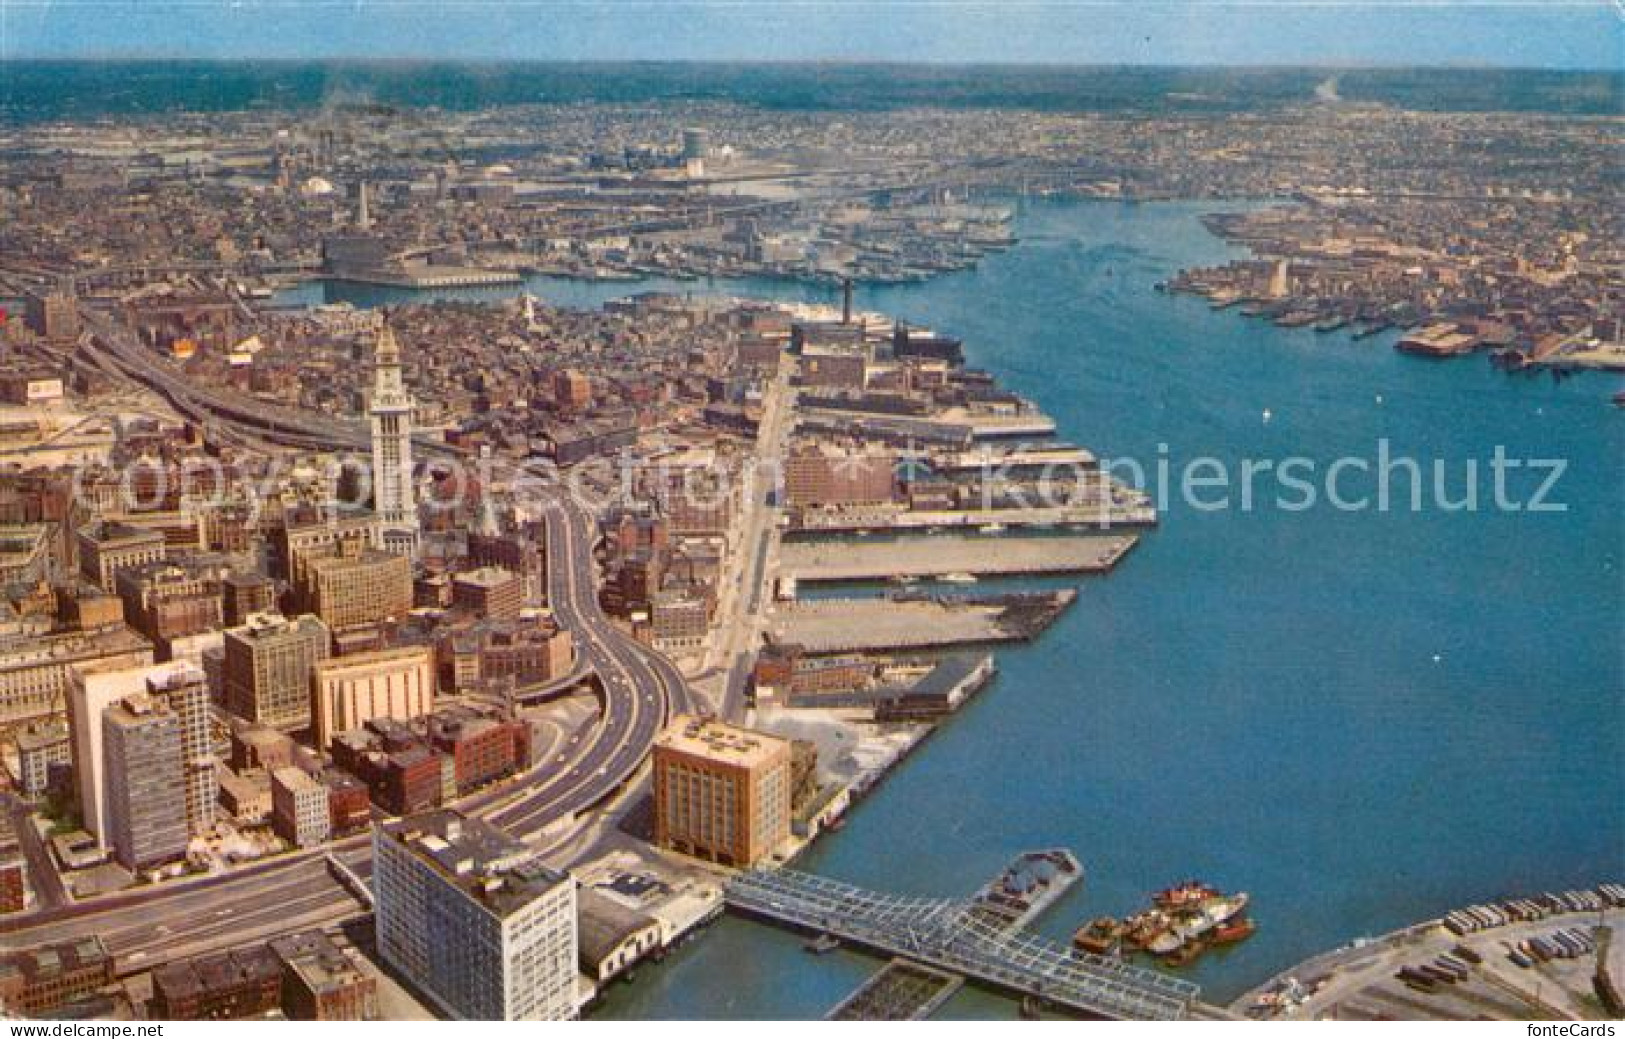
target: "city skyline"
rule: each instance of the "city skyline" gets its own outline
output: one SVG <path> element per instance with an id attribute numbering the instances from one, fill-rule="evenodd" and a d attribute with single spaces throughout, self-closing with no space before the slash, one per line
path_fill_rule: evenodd
<path id="1" fill-rule="evenodd" d="M 1264 67 L 1268 66 L 1363 67 L 1445 66 L 1606 70 L 1620 67 L 1620 15 L 1617 6 L 1598 0 L 1328 3 L 1323 0 L 1171 0 L 1137 5 L 1115 0 L 1040 0 L 1011 4 L 941 0 L 888 0 L 875 4 L 762 0 L 584 3 L 573 0 L 463 0 L 449 4 L 394 0 L 339 4 L 323 0 L 159 0 L 155 3 L 8 0 L 0 5 L 0 60 L 423 60 L 481 62 L 540 61 L 813 62 Z M 276 34 L 266 38 L 267 19 L 275 20 Z M 432 10 L 457 17 L 425 18 Z"/>

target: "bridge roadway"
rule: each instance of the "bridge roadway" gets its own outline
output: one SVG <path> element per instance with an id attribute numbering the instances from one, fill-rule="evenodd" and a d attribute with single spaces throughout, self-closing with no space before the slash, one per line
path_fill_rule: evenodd
<path id="1" fill-rule="evenodd" d="M 972 901 L 891 896 L 789 869 L 740 872 L 726 887 L 726 903 L 734 911 L 809 932 L 827 934 L 885 955 L 906 958 L 1090 1017 L 1127 1020 L 1174 1020 L 1186 1018 L 1198 1007 L 1196 985 L 1111 958 L 1082 954 L 1018 928 L 1001 928 L 975 910 Z"/>
<path id="2" fill-rule="evenodd" d="M 615 797 L 640 770 L 660 729 L 673 712 L 694 709 L 693 695 L 672 663 L 613 626 L 599 606 L 592 556 L 595 528 L 585 507 L 561 494 L 547 511 L 549 601 L 560 622 L 571 631 L 579 654 L 596 674 L 601 710 L 590 736 L 552 760 L 540 763 L 517 781 L 461 799 L 458 808 L 491 819 L 522 838 L 534 839 Z M 313 926 L 331 926 L 366 915 L 367 910 L 335 880 L 323 857 L 330 853 L 362 877 L 371 876 L 370 837 L 364 833 L 315 849 L 297 852 L 211 876 L 184 880 L 13 916 L 0 921 L 0 947 L 23 948 L 95 934 L 106 939 L 122 973 L 135 972 L 176 957 L 223 949 Z M 328 439 L 331 421 L 319 416 L 314 436 Z"/>

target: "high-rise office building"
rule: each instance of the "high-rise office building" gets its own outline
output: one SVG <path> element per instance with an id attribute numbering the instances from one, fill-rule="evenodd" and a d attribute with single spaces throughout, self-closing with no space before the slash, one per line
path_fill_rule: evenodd
<path id="1" fill-rule="evenodd" d="M 172 862 L 185 856 L 190 837 L 186 816 L 183 722 L 165 701 L 139 692 L 105 709 L 102 718 L 104 800 L 107 823 L 106 841 L 118 862 L 132 871 L 146 870 Z"/>
<path id="2" fill-rule="evenodd" d="M 184 661 L 132 667 L 122 661 L 95 663 L 71 669 L 67 699 L 71 759 L 81 816 L 85 829 L 105 848 L 111 846 L 107 792 L 109 786 L 104 714 L 125 698 L 137 695 L 156 697 L 174 716 L 177 738 L 181 741 L 176 802 L 185 825 L 189 773 L 193 795 L 193 820 L 202 832 L 213 820 L 201 810 L 201 800 L 213 803 L 214 795 L 205 793 L 215 775 L 210 754 L 206 681 L 197 666 Z"/>
<path id="3" fill-rule="evenodd" d="M 196 665 L 184 664 L 147 678 L 147 692 L 152 699 L 165 703 L 181 724 L 186 818 L 189 833 L 194 836 L 205 834 L 213 827 L 218 796 L 218 777 L 210 728 L 210 700 L 206 677 Z"/>
<path id="4" fill-rule="evenodd" d="M 419 532 L 412 481 L 413 467 L 411 442 L 413 401 L 404 384 L 399 348 L 390 327 L 384 325 L 380 330 L 374 352 L 374 382 L 370 404 L 374 497 L 385 548 L 410 557 L 417 548 Z"/>
<path id="5" fill-rule="evenodd" d="M 302 729 L 310 724 L 310 684 L 314 666 L 330 656 L 329 630 L 313 615 L 289 620 L 270 613 L 251 616 L 245 625 L 225 632 L 223 670 L 226 707 L 231 713 L 250 722 L 286 730 Z"/>
<path id="6" fill-rule="evenodd" d="M 373 841 L 377 947 L 384 960 L 429 995 L 449 1016 L 470 1020 L 557 1020 L 575 1017 L 578 944 L 575 879 L 541 864 L 526 845 L 486 822 L 448 810 L 434 810 L 375 826 Z"/>

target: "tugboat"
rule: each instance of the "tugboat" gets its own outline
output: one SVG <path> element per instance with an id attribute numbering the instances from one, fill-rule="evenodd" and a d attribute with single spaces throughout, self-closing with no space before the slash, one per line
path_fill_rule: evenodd
<path id="1" fill-rule="evenodd" d="M 1075 950 L 1086 953 L 1103 956 L 1110 955 L 1119 950 L 1124 930 L 1123 926 L 1113 917 L 1105 916 L 1094 919 L 1074 933 L 1072 943 Z"/>
<path id="2" fill-rule="evenodd" d="M 1223 944 L 1230 944 L 1242 941 L 1252 936 L 1256 931 L 1256 925 L 1250 917 L 1240 916 L 1214 928 L 1209 939 L 1210 944 L 1216 945 Z"/>
<path id="3" fill-rule="evenodd" d="M 1256 931 L 1255 924 L 1244 915 L 1250 899 L 1245 892 L 1229 895 L 1194 878 L 1154 892 L 1149 908 L 1123 920 L 1117 927 L 1122 950 L 1145 952 L 1167 965 L 1181 966 L 1192 962 L 1211 947 L 1242 941 Z M 1073 936 L 1075 949 L 1092 951 L 1085 941 L 1097 946 L 1108 932 L 1109 920 L 1096 920 Z"/>
<path id="4" fill-rule="evenodd" d="M 815 955 L 824 955 L 834 951 L 840 947 L 840 940 L 827 933 L 822 933 L 803 944 L 804 950 Z"/>
<path id="5" fill-rule="evenodd" d="M 1166 909 L 1175 909 L 1196 904 L 1218 896 L 1220 893 L 1217 889 L 1193 879 L 1162 890 L 1152 896 L 1153 903 L 1157 906 Z"/>

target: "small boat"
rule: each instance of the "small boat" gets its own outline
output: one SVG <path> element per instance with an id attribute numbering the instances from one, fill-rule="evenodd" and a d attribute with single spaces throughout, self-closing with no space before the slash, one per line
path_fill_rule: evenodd
<path id="1" fill-rule="evenodd" d="M 825 955 L 838 949 L 841 944 L 838 939 L 824 932 L 803 944 L 804 950 L 815 955 Z"/>
<path id="2" fill-rule="evenodd" d="M 1612 400 L 1614 406 L 1618 407 L 1625 408 L 1625 390 L 1621 390 L 1613 395 Z"/>
<path id="3" fill-rule="evenodd" d="M 1217 889 L 1193 879 L 1161 890 L 1152 896 L 1153 904 L 1163 908 L 1177 908 L 1188 905 L 1195 905 L 1211 898 L 1217 897 L 1220 893 Z"/>
<path id="4" fill-rule="evenodd" d="M 1256 930 L 1256 925 L 1249 916 L 1240 916 L 1214 928 L 1209 939 L 1214 944 L 1228 944 L 1242 941 L 1254 934 Z"/>
<path id="5" fill-rule="evenodd" d="M 943 575 L 941 578 L 942 582 L 960 584 L 976 584 L 978 579 L 972 574 L 963 572 L 956 572 Z"/>

